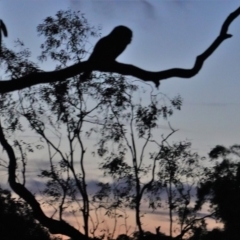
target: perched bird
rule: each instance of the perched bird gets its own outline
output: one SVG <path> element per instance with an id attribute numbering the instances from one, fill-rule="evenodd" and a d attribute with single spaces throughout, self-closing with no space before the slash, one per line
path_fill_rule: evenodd
<path id="1" fill-rule="evenodd" d="M 114 28 L 110 34 L 100 39 L 96 44 L 91 55 L 90 56 L 88 60 L 89 61 L 94 63 L 99 62 L 112 62 L 124 51 L 127 46 L 131 41 L 132 37 L 132 32 L 128 27 L 122 26 L 118 26 Z M 81 76 L 81 81 L 86 81 L 89 77 L 90 79 L 91 71 L 87 71 L 89 72 L 84 72 Z"/>

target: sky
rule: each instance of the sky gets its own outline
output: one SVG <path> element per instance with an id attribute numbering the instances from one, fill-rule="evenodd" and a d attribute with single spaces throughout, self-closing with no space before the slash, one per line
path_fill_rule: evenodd
<path id="1" fill-rule="evenodd" d="M 84 13 L 90 24 L 102 27 L 102 36 L 107 35 L 116 25 L 124 25 L 133 30 L 133 38 L 131 43 L 117 60 L 121 62 L 133 64 L 147 70 L 158 71 L 176 67 L 181 68 L 191 68 L 195 61 L 196 56 L 205 51 L 218 35 L 223 22 L 229 14 L 240 6 L 239 1 L 231 0 L 181 0 L 131 0 L 127 1 L 119 0 L 50 0 L 23 0 L 19 1 L 7 0 L 0 0 L 0 17 L 8 27 L 9 37 L 3 40 L 9 48 L 14 46 L 14 41 L 18 38 L 24 41 L 25 45 L 31 49 L 34 58 L 40 51 L 41 38 L 37 36 L 36 27 L 46 16 L 52 16 L 59 10 L 79 10 Z M 159 90 L 172 98 L 179 94 L 183 99 L 183 105 L 181 111 L 176 111 L 170 119 L 171 125 L 180 130 L 171 137 L 172 141 L 185 140 L 190 140 L 194 151 L 205 156 L 216 144 L 228 146 L 239 143 L 240 135 L 240 113 L 239 109 L 240 101 L 240 82 L 239 78 L 240 74 L 240 16 L 230 25 L 229 32 L 233 37 L 223 42 L 214 53 L 206 60 L 202 69 L 196 76 L 190 79 L 173 78 L 162 81 Z M 55 67 L 50 65 L 44 66 L 44 70 L 51 70 Z M 96 38 L 91 44 L 96 44 Z"/>
<path id="2" fill-rule="evenodd" d="M 218 35 L 223 22 L 228 15 L 239 6 L 239 1 L 216 0 L 212 1 L 143 1 L 103 0 L 99 1 L 35 0 L 10 1 L 0 0 L 0 15 L 8 26 L 9 38 L 4 39 L 7 46 L 14 46 L 13 41 L 19 38 L 32 50 L 33 56 L 37 56 L 42 39 L 37 36 L 36 27 L 45 17 L 53 15 L 60 9 L 68 9 L 79 10 L 84 13 L 90 24 L 102 27 L 102 36 L 106 35 L 117 25 L 125 25 L 132 29 L 133 33 L 132 41 L 125 51 L 117 60 L 121 62 L 130 63 L 145 69 L 155 71 L 163 70 L 175 67 L 189 68 L 193 66 L 196 56 L 202 53 Z M 174 114 L 170 121 L 173 127 L 180 130 L 173 137 L 174 141 L 186 139 L 191 141 L 195 150 L 202 154 L 207 154 L 217 143 L 227 146 L 238 143 L 240 135 L 239 128 L 240 112 L 238 108 L 240 101 L 239 88 L 240 84 L 239 75 L 240 47 L 239 43 L 240 35 L 239 29 L 240 25 L 240 17 L 231 24 L 229 31 L 233 37 L 223 42 L 213 55 L 208 58 L 199 74 L 190 79 L 173 78 L 162 81 L 160 91 L 172 97 L 180 94 L 184 101 L 182 110 Z M 48 65 L 43 70 L 52 70 L 54 66 Z"/>

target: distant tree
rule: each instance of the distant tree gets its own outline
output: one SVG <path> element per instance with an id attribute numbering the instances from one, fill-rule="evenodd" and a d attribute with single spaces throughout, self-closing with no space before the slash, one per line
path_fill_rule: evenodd
<path id="1" fill-rule="evenodd" d="M 142 236 L 140 238 L 139 232 L 135 232 L 133 235 L 133 236 L 132 240 L 172 240 L 176 239 L 170 236 L 165 235 L 165 234 L 160 232 L 160 231 L 155 232 L 157 233 L 153 233 L 149 231 L 144 231 Z"/>
<path id="2" fill-rule="evenodd" d="M 216 228 L 209 231 L 200 227 L 201 228 L 195 228 L 193 232 L 193 235 L 187 240 L 223 240 L 230 239 L 225 235 L 225 231 L 222 229 L 220 229 Z"/>
<path id="3" fill-rule="evenodd" d="M 124 234 L 121 234 L 117 236 L 116 240 L 131 240 L 131 239 L 128 235 Z"/>
<path id="4" fill-rule="evenodd" d="M 121 95 L 113 95 L 109 105 L 108 111 L 105 116 L 102 126 L 100 130 L 101 134 L 98 144 L 98 148 L 96 152 L 103 160 L 100 164 L 100 169 L 104 172 L 104 176 L 111 177 L 113 183 L 100 183 L 101 189 L 95 197 L 100 200 L 105 199 L 107 212 L 109 215 L 116 209 L 121 209 L 126 208 L 134 210 L 136 224 L 141 237 L 144 232 L 141 219 L 143 215 L 141 208 L 147 193 L 153 187 L 157 174 L 157 168 L 160 163 L 160 156 L 166 140 L 176 131 L 170 127 L 168 135 L 158 142 L 158 126 L 161 120 L 166 119 L 173 114 L 174 109 L 180 109 L 182 101 L 179 95 L 171 100 L 162 94 L 156 95 L 151 94 L 151 90 L 147 101 L 138 100 L 137 95 L 140 95 L 140 89 L 133 85 L 129 85 L 128 89 L 122 86 Z M 168 104 L 164 102 L 163 98 L 170 103 Z M 149 148 L 154 150 L 149 152 Z"/>
<path id="5" fill-rule="evenodd" d="M 168 210 L 169 216 L 169 234 L 172 238 L 174 231 L 178 239 L 188 236 L 191 236 L 196 228 L 205 227 L 205 219 L 212 215 L 207 214 L 203 215 L 194 209 L 195 194 L 195 189 L 199 181 L 199 179 L 202 174 L 202 165 L 205 158 L 201 158 L 197 153 L 191 153 L 191 143 L 182 141 L 171 145 L 167 144 L 163 147 L 159 157 L 159 162 L 156 182 L 156 186 L 160 186 L 161 194 L 166 196 L 161 206 Z M 153 190 L 152 202 L 153 206 L 156 202 Z"/>
<path id="6" fill-rule="evenodd" d="M 239 239 L 240 233 L 239 221 L 240 215 L 240 204 L 239 206 L 240 198 L 240 164 L 239 160 L 240 156 L 240 145 L 234 145 L 229 148 L 226 148 L 222 146 L 216 146 L 209 154 L 210 158 L 215 161 L 213 168 L 206 169 L 205 174 L 198 188 L 198 200 L 196 208 L 201 208 L 204 203 L 209 202 L 210 204 L 210 209 L 213 213 L 213 216 L 218 220 L 224 224 L 225 239 L 235 240 Z"/>
<path id="7" fill-rule="evenodd" d="M 143 205 L 153 211 L 160 209 L 168 210 L 169 216 L 169 234 L 171 238 L 175 230 L 175 235 L 179 233 L 178 240 L 190 233 L 196 226 L 205 225 L 204 219 L 210 216 L 209 214 L 202 216 L 194 209 L 193 202 L 194 191 L 201 174 L 200 159 L 199 155 L 190 151 L 191 144 L 188 142 L 182 142 L 171 144 L 168 141 L 170 136 L 175 133 L 175 130 L 169 126 L 169 134 L 159 137 L 158 131 L 158 127 L 161 121 L 169 119 L 175 109 L 180 109 L 182 101 L 179 96 L 173 99 L 170 99 L 163 95 L 149 95 L 149 101 L 137 101 L 134 88 L 131 92 L 123 91 L 125 100 L 120 103 L 118 98 L 113 97 L 101 128 L 100 127 L 101 137 L 98 143 L 97 156 L 104 160 L 100 163 L 100 168 L 103 172 L 105 177 L 112 178 L 111 182 L 105 182 L 98 184 L 101 188 L 95 196 L 96 200 L 101 202 L 104 200 L 105 204 L 101 204 L 106 210 L 106 214 L 113 217 L 124 218 L 121 209 L 129 209 L 134 210 L 136 224 L 138 228 L 137 233 L 141 239 L 145 234 L 142 218 L 144 216 Z M 109 238 L 112 238 L 113 232 Z"/>
<path id="8" fill-rule="evenodd" d="M 202 237 L 201 240 L 223 240 L 230 239 L 230 237 L 229 239 L 227 235 L 226 237 L 225 231 L 221 230 L 223 229 L 216 229 L 218 228 L 214 229 L 205 233 Z"/>

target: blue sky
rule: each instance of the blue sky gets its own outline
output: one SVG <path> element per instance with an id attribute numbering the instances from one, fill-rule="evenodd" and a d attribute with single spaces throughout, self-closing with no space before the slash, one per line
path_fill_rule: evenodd
<path id="1" fill-rule="evenodd" d="M 33 58 L 39 53 L 39 46 L 42 39 L 37 36 L 36 27 L 45 17 L 53 15 L 59 10 L 81 10 L 92 25 L 101 26 L 103 36 L 107 34 L 117 25 L 126 25 L 133 30 L 133 38 L 132 42 L 118 59 L 123 62 L 130 63 L 149 70 L 162 70 L 174 67 L 190 68 L 193 64 L 197 55 L 202 53 L 212 42 L 219 33 L 221 25 L 230 12 L 239 7 L 239 1 L 217 1 L 143 1 L 124 1 L 120 0 L 116 1 L 107 0 L 99 1 L 35 0 L 10 1 L 6 0 L 0 0 L 0 15 L 8 26 L 9 38 L 5 39 L 7 46 L 13 46 L 13 41 L 18 38 L 24 41 L 28 47 L 32 50 Z M 192 141 L 194 149 L 204 154 L 217 144 L 231 145 L 239 142 L 240 133 L 239 129 L 240 115 L 239 107 L 240 101 L 240 83 L 239 79 L 240 71 L 239 65 L 240 59 L 240 16 L 232 24 L 229 30 L 233 37 L 225 41 L 206 62 L 198 75 L 190 79 L 171 78 L 166 80 L 161 83 L 160 91 L 172 97 L 180 93 L 184 100 L 182 110 L 176 113 L 170 120 L 173 127 L 180 130 L 172 137 L 173 141 L 188 139 Z M 50 63 L 44 70 L 53 69 Z M 94 39 L 93 46 L 98 39 Z"/>

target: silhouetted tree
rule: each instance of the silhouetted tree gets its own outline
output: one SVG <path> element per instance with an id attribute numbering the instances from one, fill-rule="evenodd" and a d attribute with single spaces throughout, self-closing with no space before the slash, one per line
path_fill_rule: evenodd
<path id="1" fill-rule="evenodd" d="M 203 236 L 202 234 L 202 238 L 199 239 L 203 240 L 222 240 L 231 239 L 229 238 L 228 237 L 222 229 L 213 229 L 213 230 L 206 232 Z"/>
<path id="2" fill-rule="evenodd" d="M 32 212 L 27 205 L 23 201 L 17 200 L 12 198 L 10 193 L 8 190 L 4 190 L 0 187 L 0 224 L 1 240 L 11 240 L 15 239 L 24 240 L 54 240 L 50 236 L 47 230 L 44 228 L 35 220 Z M 58 238 L 53 238 L 56 240 Z"/>
<path id="3" fill-rule="evenodd" d="M 210 216 L 207 214 L 203 216 L 194 209 L 193 205 L 195 193 L 195 189 L 202 174 L 202 163 L 205 158 L 201 158 L 197 153 L 191 153 L 191 144 L 188 142 L 180 142 L 170 145 L 171 144 L 166 144 L 159 155 L 159 166 L 156 181 L 157 186 L 160 186 L 163 195 L 166 194 L 165 200 L 166 204 L 162 203 L 162 207 L 167 208 L 169 213 L 169 235 L 173 237 L 173 225 L 177 228 L 174 232 L 178 234 L 178 239 L 182 239 L 186 235 L 192 235 L 195 228 L 205 225 L 205 219 Z M 152 201 L 153 207 L 156 201 L 153 196 Z"/>
<path id="4" fill-rule="evenodd" d="M 109 104 L 108 112 L 105 116 L 101 130 L 101 137 L 98 144 L 98 156 L 104 159 L 99 168 L 104 171 L 104 175 L 112 178 L 113 184 L 106 183 L 101 184 L 102 188 L 95 198 L 104 199 L 109 203 L 108 211 L 117 208 L 125 208 L 134 209 L 135 215 L 135 219 L 140 235 L 143 235 L 141 206 L 143 203 L 144 196 L 151 188 L 157 175 L 157 166 L 159 163 L 159 157 L 166 141 L 176 130 L 169 128 L 170 133 L 158 143 L 156 137 L 157 128 L 161 118 L 166 119 L 173 114 L 173 109 L 180 109 L 181 105 L 181 99 L 179 96 L 173 99 L 168 99 L 170 103 L 168 106 L 161 102 L 163 95 L 155 96 L 150 94 L 148 103 L 134 100 L 136 91 L 141 92 L 136 86 L 130 85 L 128 89 L 120 85 L 117 96 L 113 95 Z M 149 146 L 157 149 L 155 151 L 148 151 Z M 112 92 L 117 92 L 117 87 L 114 87 Z M 146 164 L 146 159 L 151 161 L 150 164 Z M 125 160 L 130 158 L 130 162 Z M 118 95 L 121 91 L 122 95 Z M 126 154 L 130 154 L 129 158 Z"/>
<path id="5" fill-rule="evenodd" d="M 97 29 L 90 27 L 83 15 L 69 11 L 59 11 L 55 17 L 48 17 L 38 27 L 38 34 L 45 36 L 45 41 L 41 46 L 42 52 L 38 60 L 45 61 L 49 58 L 56 63 L 56 72 L 42 72 L 38 65 L 29 60 L 30 51 L 24 48 L 23 42 L 17 41 L 20 51 L 17 52 L 3 47 L 0 58 L 3 69 L 12 81 L 0 81 L 0 93 L 6 93 L 16 90 L 21 90 L 13 98 L 11 94 L 1 94 L 0 99 L 1 122 L 0 129 L 0 141 L 9 158 L 8 172 L 10 185 L 14 192 L 29 204 L 32 210 L 32 216 L 48 229 L 52 234 L 62 234 L 70 237 L 75 240 L 80 239 L 87 240 L 90 232 L 94 238 L 99 225 L 99 219 L 95 223 L 91 218 L 91 211 L 105 210 L 105 214 L 116 221 L 123 216 L 122 209 L 134 209 L 139 238 L 154 236 L 144 231 L 141 220 L 141 210 L 142 200 L 148 199 L 150 207 L 154 209 L 160 207 L 160 194 L 163 188 L 170 190 L 167 201 L 171 216 L 173 209 L 178 213 L 181 230 L 180 237 L 195 226 L 196 222 L 202 219 L 191 218 L 195 214 L 189 206 L 189 191 L 178 177 L 186 173 L 176 174 L 178 168 L 175 166 L 174 159 L 186 153 L 180 144 L 170 147 L 166 140 L 176 131 L 169 125 L 169 134 L 158 143 L 155 138 L 160 118 L 166 119 L 173 113 L 173 109 L 180 109 L 182 102 L 180 96 L 169 100 L 168 106 L 161 102 L 163 95 L 153 95 L 150 88 L 149 101 L 146 105 L 142 101 L 134 102 L 133 94 L 141 92 L 135 82 L 115 73 L 135 76 L 146 81 L 151 80 L 158 86 L 160 80 L 172 77 L 190 78 L 199 72 L 204 62 L 226 38 L 232 37 L 227 33 L 229 24 L 240 14 L 239 8 L 226 19 L 219 36 L 205 52 L 197 57 L 195 65 L 192 69 L 172 69 L 155 73 L 142 70 L 134 66 L 115 62 L 101 63 L 81 62 L 86 53 L 85 45 L 89 36 L 98 36 Z M 100 133 L 98 145 L 96 153 L 105 160 L 100 165 L 105 174 L 113 178 L 113 183 L 99 183 L 101 188 L 92 201 L 88 192 L 84 164 L 87 149 L 83 139 L 83 135 L 90 136 L 96 132 Z M 34 195 L 26 186 L 28 180 L 27 169 L 27 159 L 30 153 L 47 147 L 50 166 L 40 170 L 39 176 L 46 180 L 45 199 L 45 204 L 49 203 L 56 210 L 50 218 L 44 211 L 41 204 Z M 65 221 L 64 214 L 74 201 L 78 205 L 78 211 L 82 213 L 84 234 Z M 39 142 L 31 144 L 21 140 L 17 139 L 17 133 L 24 130 L 23 118 L 28 121 L 31 130 L 40 137 Z M 98 73 L 94 72 L 92 81 L 81 83 L 79 79 L 79 74 L 90 69 L 105 72 L 116 72 L 110 74 Z M 66 132 L 69 149 L 65 152 L 61 147 L 62 128 Z M 165 176 L 158 174 L 157 166 L 163 166 L 167 170 Z M 185 158 L 189 167 L 192 163 L 188 157 L 195 157 L 187 154 Z M 25 89 L 40 83 L 49 83 L 51 84 Z M 136 144 L 136 139 L 140 140 L 143 144 L 139 150 Z M 148 151 L 148 144 L 153 144 L 156 150 Z M 107 237 L 113 237 L 115 233 L 115 227 Z M 145 158 L 152 161 L 150 165 L 143 162 Z M 158 233 L 156 237 L 172 238 Z M 108 203 L 101 201 L 107 198 L 112 198 Z M 76 152 L 75 144 L 78 144 L 80 151 Z M 76 164 L 76 153 L 78 158 L 78 168 L 75 168 Z M 179 199 L 175 198 L 175 191 L 179 194 Z M 129 152 L 131 161 L 126 161 Z M 52 137 L 60 141 L 55 143 Z M 76 214 L 75 208 L 71 213 Z M 50 130 L 54 130 L 52 136 Z M 88 222 L 92 222 L 91 228 Z M 149 152 L 149 156 L 144 155 Z"/>
<path id="6" fill-rule="evenodd" d="M 198 189 L 198 200 L 196 208 L 201 208 L 205 202 L 209 202 L 211 211 L 214 213 L 214 217 L 220 221 L 224 224 L 225 235 L 225 239 L 235 240 L 239 239 L 240 233 L 239 223 L 240 211 L 240 165 L 239 161 L 240 153 L 240 145 L 234 145 L 228 149 L 222 146 L 216 146 L 209 154 L 210 158 L 214 161 L 216 161 L 212 169 L 206 169 L 204 177 Z"/>
<path id="7" fill-rule="evenodd" d="M 207 231 L 207 230 L 200 227 L 201 228 L 197 228 L 192 232 L 194 232 L 193 236 L 192 236 L 187 240 L 224 240 L 229 239 L 227 235 L 226 237 L 225 231 L 224 231 L 221 229 L 216 228 L 210 231 Z"/>
<path id="8" fill-rule="evenodd" d="M 117 236 L 116 240 L 131 240 L 131 239 L 128 235 L 124 234 L 121 234 Z"/>
<path id="9" fill-rule="evenodd" d="M 84 134 L 91 136 L 91 126 L 88 127 L 89 131 L 85 127 L 86 122 L 92 120 L 90 115 L 94 112 L 101 111 L 100 107 L 107 97 L 101 94 L 107 87 L 101 84 L 88 82 L 84 84 L 79 83 L 79 76 L 69 80 L 18 92 L 18 101 L 14 100 L 10 94 L 1 95 L 0 101 L 1 109 L 1 142 L 6 148 L 8 155 L 11 160 L 9 167 L 9 183 L 13 190 L 19 195 L 31 206 L 35 218 L 54 234 L 63 234 L 75 239 L 87 239 L 91 229 L 93 236 L 97 226 L 89 227 L 90 219 L 90 202 L 87 190 L 86 175 L 83 163 L 86 151 L 82 133 L 84 128 Z M 46 61 L 47 57 L 56 62 L 56 69 L 61 69 L 71 62 L 79 62 L 86 53 L 85 48 L 88 36 L 97 36 L 97 30 L 89 26 L 84 16 L 74 12 L 68 11 L 59 11 L 55 17 L 49 17 L 44 20 L 44 24 L 38 26 L 39 33 L 45 36 L 45 43 L 41 46 L 42 52 L 38 59 Z M 53 208 L 53 214 L 50 218 L 43 210 L 42 206 L 31 192 L 27 189 L 25 184 L 30 180 L 27 174 L 27 160 L 31 152 L 42 150 L 45 146 L 48 150 L 49 158 L 49 164 L 38 172 L 40 178 L 45 179 L 46 187 L 42 192 L 44 196 L 44 204 Z M 5 48 L 1 57 L 6 68 L 6 72 L 16 78 L 21 77 L 24 72 L 38 71 L 38 66 L 29 60 L 30 52 L 21 41 L 17 41 L 20 51 L 16 52 Z M 36 144 L 30 144 L 18 139 L 14 139 L 12 133 L 18 131 L 24 131 L 22 120 L 28 122 L 31 130 L 41 138 Z M 82 216 L 84 235 L 64 220 L 66 213 L 75 214 Z M 69 151 L 65 152 L 55 140 L 57 138 L 61 143 L 61 128 L 65 129 L 66 137 L 68 141 Z M 91 97 L 96 106 L 87 105 L 86 100 Z M 9 136 L 8 141 L 4 138 L 4 133 Z M 80 168 L 76 167 L 78 159 Z M 17 179 L 18 169 L 20 174 Z M 76 143 L 78 148 L 76 153 Z M 70 205 L 75 208 L 70 209 Z M 55 138 L 51 138 L 55 134 Z"/>

